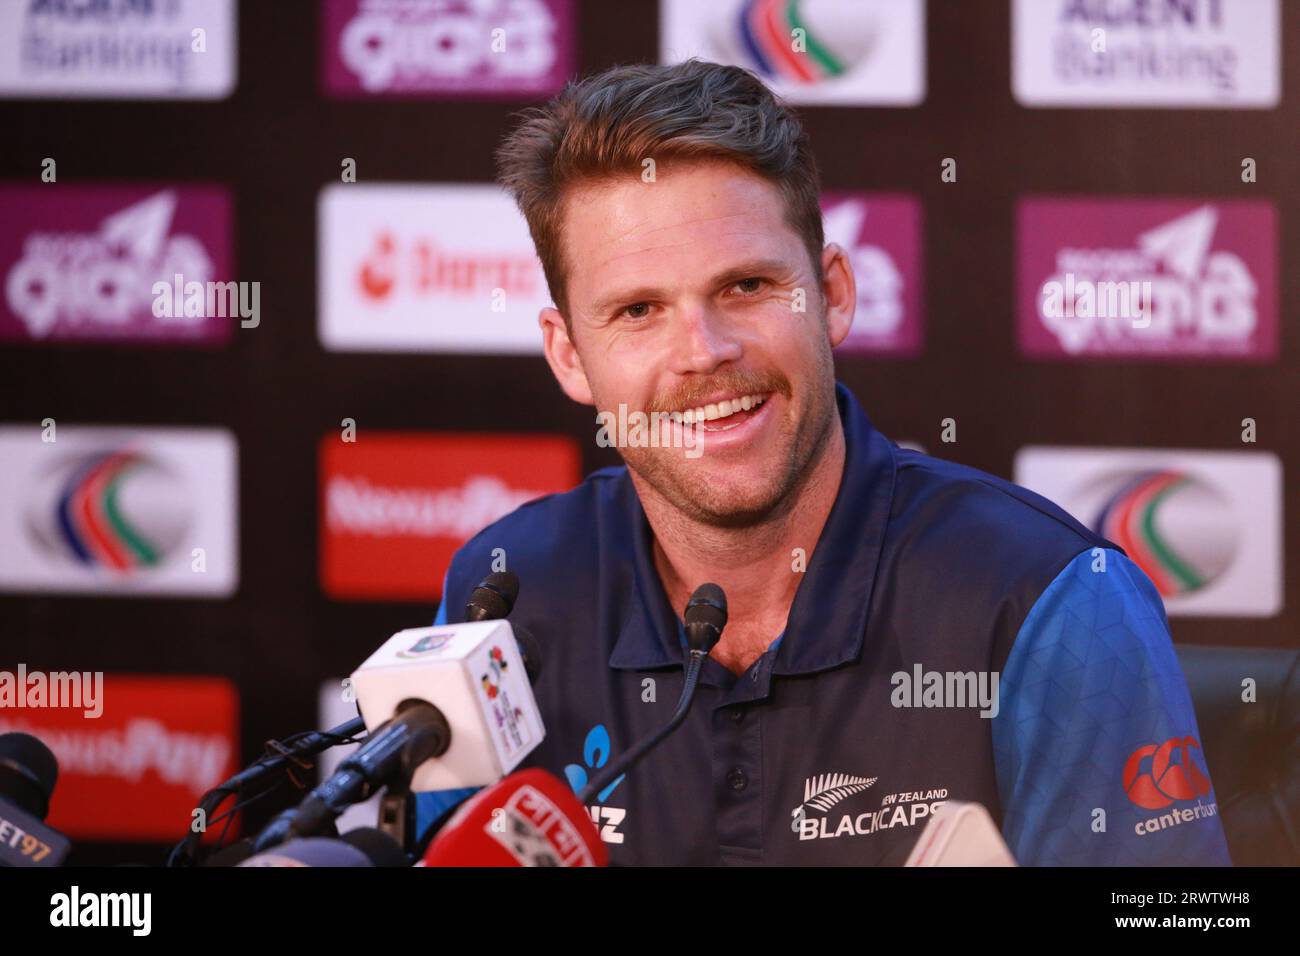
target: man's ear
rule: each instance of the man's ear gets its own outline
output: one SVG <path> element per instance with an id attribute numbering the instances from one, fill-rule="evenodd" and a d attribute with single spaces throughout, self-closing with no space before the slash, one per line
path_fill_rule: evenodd
<path id="1" fill-rule="evenodd" d="M 823 284 L 823 294 L 826 304 L 827 329 L 832 349 L 838 346 L 849 333 L 855 313 L 857 300 L 856 283 L 847 255 L 838 244 L 828 243 L 822 252 Z"/>
<path id="2" fill-rule="evenodd" d="M 543 335 L 544 355 L 564 393 L 579 404 L 594 405 L 594 399 L 576 348 L 572 341 L 563 315 L 555 308 L 547 307 L 540 312 L 538 321 Z"/>

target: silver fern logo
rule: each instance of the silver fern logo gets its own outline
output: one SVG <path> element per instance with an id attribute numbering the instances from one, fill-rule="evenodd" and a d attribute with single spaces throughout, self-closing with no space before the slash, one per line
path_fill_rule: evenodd
<path id="1" fill-rule="evenodd" d="M 877 777 L 870 778 L 842 773 L 830 773 L 806 778 L 803 803 L 793 810 L 791 829 L 799 833 L 801 821 L 806 817 L 809 808 L 825 813 L 847 797 L 865 790 L 877 781 Z"/>

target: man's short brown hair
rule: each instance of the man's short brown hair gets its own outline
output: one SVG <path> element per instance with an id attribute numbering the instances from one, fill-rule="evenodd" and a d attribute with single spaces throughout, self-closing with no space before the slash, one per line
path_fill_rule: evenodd
<path id="1" fill-rule="evenodd" d="M 616 67 L 568 86 L 544 107 L 528 110 L 497 151 L 499 181 L 513 193 L 527 221 L 554 302 L 567 319 L 566 277 L 560 228 L 564 190 L 571 185 L 624 173 L 642 173 L 644 160 L 692 159 L 732 161 L 770 180 L 783 193 L 787 223 L 802 237 L 820 285 L 823 235 L 817 170 L 807 136 L 796 115 L 753 74 L 740 68 L 692 59 L 672 66 L 642 65 Z"/>

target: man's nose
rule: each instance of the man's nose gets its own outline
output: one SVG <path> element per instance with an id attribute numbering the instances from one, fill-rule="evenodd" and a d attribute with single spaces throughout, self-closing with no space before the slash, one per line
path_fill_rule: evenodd
<path id="1" fill-rule="evenodd" d="M 706 304 L 695 304 L 687 307 L 679 313 L 679 320 L 670 331 L 673 336 L 674 371 L 679 374 L 712 372 L 724 363 L 738 361 L 744 353 L 737 330 L 723 315 Z"/>

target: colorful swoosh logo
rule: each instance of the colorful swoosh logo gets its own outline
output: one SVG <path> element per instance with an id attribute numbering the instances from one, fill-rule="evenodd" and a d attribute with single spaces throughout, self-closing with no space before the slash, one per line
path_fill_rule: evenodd
<path id="1" fill-rule="evenodd" d="M 1192 479 L 1184 473 L 1173 470 L 1150 470 L 1137 473 L 1105 501 L 1093 525 L 1102 535 L 1121 546 L 1155 584 L 1163 597 L 1197 590 L 1209 582 L 1209 577 L 1196 569 L 1191 561 L 1160 531 L 1157 519 L 1160 509 L 1181 489 L 1191 484 Z"/>
<path id="2" fill-rule="evenodd" d="M 163 550 L 125 516 L 119 504 L 120 491 L 124 482 L 134 470 L 144 464 L 145 459 L 137 453 L 116 451 L 94 456 L 73 473 L 64 484 L 57 501 L 58 530 L 62 541 L 79 562 L 89 565 L 97 565 L 124 572 L 136 568 L 157 565 Z"/>
<path id="3" fill-rule="evenodd" d="M 843 74 L 847 67 L 808 27 L 801 16 L 799 0 L 748 0 L 738 10 L 738 25 L 740 38 L 758 73 L 800 83 L 814 83 Z M 793 32 L 802 29 L 805 51 L 796 53 L 792 43 Z"/>

